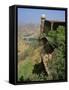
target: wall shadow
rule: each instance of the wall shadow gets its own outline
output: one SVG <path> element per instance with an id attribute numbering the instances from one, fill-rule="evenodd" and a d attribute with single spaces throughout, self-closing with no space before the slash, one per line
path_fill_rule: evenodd
<path id="1" fill-rule="evenodd" d="M 34 66 L 33 72 L 31 73 L 39 75 L 42 74 L 47 75 L 47 71 L 46 73 L 45 68 L 43 62 L 36 64 Z"/>

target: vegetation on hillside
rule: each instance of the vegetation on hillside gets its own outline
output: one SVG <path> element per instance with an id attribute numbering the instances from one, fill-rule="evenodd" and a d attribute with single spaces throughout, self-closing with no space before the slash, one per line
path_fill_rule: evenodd
<path id="1" fill-rule="evenodd" d="M 44 33 L 44 37 L 45 35 L 49 41 L 49 42 L 53 47 L 55 46 L 56 48 L 54 50 L 55 55 L 53 56 L 54 58 L 50 61 L 48 61 L 48 66 L 50 73 L 49 77 L 45 71 L 44 67 L 41 61 L 40 53 L 40 49 L 41 47 L 37 44 L 36 40 L 34 43 L 34 41 L 30 44 L 26 44 L 24 40 L 23 43 L 21 40 L 21 44 L 18 45 L 19 52 L 19 56 L 17 56 L 21 58 L 19 58 L 18 67 L 18 80 L 21 81 L 37 81 L 52 80 L 64 80 L 65 78 L 65 28 L 62 26 L 60 26 L 56 29 L 58 30 L 53 30 L 48 32 L 48 34 Z M 34 48 L 33 46 L 34 44 Z M 27 45 L 27 49 L 26 47 Z"/>

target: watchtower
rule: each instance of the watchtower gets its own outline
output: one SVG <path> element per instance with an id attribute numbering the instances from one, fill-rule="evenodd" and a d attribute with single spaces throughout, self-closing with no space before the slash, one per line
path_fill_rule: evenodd
<path id="1" fill-rule="evenodd" d="M 44 25 L 46 18 L 45 19 L 45 14 L 42 14 L 41 19 L 40 29 L 40 33 L 43 33 L 44 31 Z"/>

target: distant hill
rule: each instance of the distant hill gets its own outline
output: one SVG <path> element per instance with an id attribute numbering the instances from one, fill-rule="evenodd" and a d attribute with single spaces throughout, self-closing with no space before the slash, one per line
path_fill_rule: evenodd
<path id="1" fill-rule="evenodd" d="M 38 36 L 40 32 L 40 25 L 39 24 L 35 25 L 37 24 L 28 23 L 30 24 L 25 24 L 18 26 L 18 33 L 19 37 L 38 37 Z"/>

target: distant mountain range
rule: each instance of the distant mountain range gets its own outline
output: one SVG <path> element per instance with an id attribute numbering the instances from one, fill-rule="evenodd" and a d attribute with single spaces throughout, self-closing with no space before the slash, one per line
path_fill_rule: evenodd
<path id="1" fill-rule="evenodd" d="M 37 24 L 28 23 L 30 24 L 26 24 L 20 25 L 18 27 L 18 33 L 20 37 L 38 37 L 38 36 L 40 32 L 40 25 L 39 24 L 35 25 Z"/>

